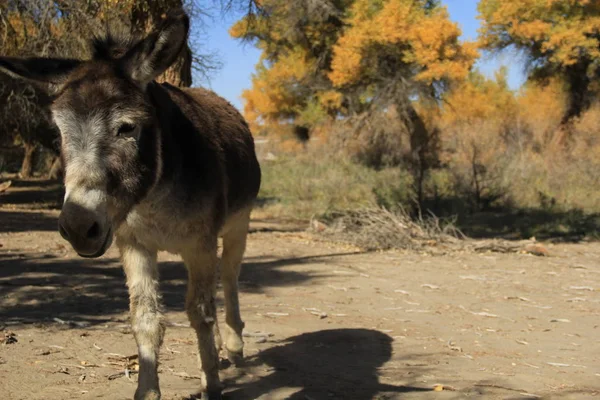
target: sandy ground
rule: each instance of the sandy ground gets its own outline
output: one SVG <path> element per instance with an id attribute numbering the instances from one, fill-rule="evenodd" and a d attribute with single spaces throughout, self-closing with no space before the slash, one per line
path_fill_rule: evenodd
<path id="1" fill-rule="evenodd" d="M 224 364 L 221 373 L 227 399 L 450 399 L 473 398 L 498 399 L 583 399 L 600 397 L 600 243 L 547 245 L 550 258 L 521 254 L 489 254 L 455 253 L 437 256 L 407 252 L 363 253 L 347 246 L 330 243 L 286 226 L 254 221 L 241 277 L 241 306 L 247 329 L 245 366 L 238 368 Z M 128 301 L 123 274 L 114 247 L 100 260 L 79 259 L 56 232 L 57 211 L 31 210 L 0 206 L 0 374 L 0 399 L 131 399 L 136 386 L 135 361 L 124 358 L 137 353 L 128 323 Z M 176 256 L 161 253 L 161 283 L 169 326 L 161 353 L 160 380 L 164 400 L 190 398 L 199 388 L 194 336 L 183 311 L 186 272 Z M 223 320 L 223 307 L 219 302 L 219 319 Z M 442 391 L 433 391 L 434 385 L 445 385 Z M 123 372 L 128 364 L 132 372 L 128 377 Z"/>

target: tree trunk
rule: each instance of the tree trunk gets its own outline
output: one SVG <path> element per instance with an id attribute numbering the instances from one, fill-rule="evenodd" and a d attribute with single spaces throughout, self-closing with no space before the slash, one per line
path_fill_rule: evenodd
<path id="1" fill-rule="evenodd" d="M 410 133 L 410 137 L 411 153 L 409 162 L 411 166 L 411 170 L 414 180 L 414 188 L 417 198 L 418 204 L 421 209 L 424 205 L 425 195 L 424 190 L 425 180 L 428 172 L 431 168 L 435 167 L 438 162 L 437 136 L 435 131 L 430 131 L 421 117 L 413 106 L 410 100 L 406 99 L 405 101 L 397 105 L 397 107 L 403 107 L 399 111 L 404 124 Z"/>
<path id="2" fill-rule="evenodd" d="M 581 61 L 573 65 L 567 67 L 565 72 L 567 81 L 569 86 L 568 90 L 569 102 L 568 108 L 561 122 L 564 125 L 570 122 L 573 118 L 578 117 L 591 106 L 592 94 L 590 90 L 591 83 L 592 83 L 588 75 L 588 69 L 591 62 L 585 61 Z"/>
<path id="3" fill-rule="evenodd" d="M 31 178 L 33 175 L 34 158 L 36 147 L 34 144 L 28 143 L 24 143 L 23 147 L 25 152 L 21 168 L 20 174 L 21 178 Z"/>
<path id="4" fill-rule="evenodd" d="M 293 130 L 294 134 L 298 140 L 302 145 L 304 150 L 306 150 L 310 139 L 310 130 L 308 127 L 304 126 L 294 125 Z"/>
<path id="5" fill-rule="evenodd" d="M 478 162 L 477 164 L 478 156 L 478 148 L 473 143 L 472 145 L 473 151 L 471 159 L 472 177 L 475 201 L 475 207 L 476 211 L 480 211 L 482 207 L 481 206 L 482 202 L 481 187 L 478 169 Z"/>

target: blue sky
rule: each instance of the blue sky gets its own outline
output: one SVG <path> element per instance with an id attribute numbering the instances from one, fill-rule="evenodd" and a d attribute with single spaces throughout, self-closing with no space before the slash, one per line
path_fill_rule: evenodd
<path id="1" fill-rule="evenodd" d="M 241 110 L 244 106 L 240 97 L 243 90 L 251 86 L 251 75 L 259 58 L 260 52 L 250 45 L 241 43 L 228 35 L 228 30 L 236 18 L 235 14 L 224 18 L 216 18 L 206 28 L 206 42 L 207 50 L 217 52 L 223 65 L 222 69 L 215 73 L 210 81 L 198 83 L 209 87 L 220 95 L 224 97 Z M 477 11 L 477 0 L 444 0 L 452 19 L 460 24 L 463 32 L 462 39 L 473 40 L 477 37 L 477 31 L 480 21 L 476 19 Z M 509 85 L 516 90 L 524 80 L 521 63 L 516 60 L 514 55 L 507 54 L 500 56 L 483 56 L 476 66 L 485 74 L 491 77 L 501 64 L 509 67 Z"/>

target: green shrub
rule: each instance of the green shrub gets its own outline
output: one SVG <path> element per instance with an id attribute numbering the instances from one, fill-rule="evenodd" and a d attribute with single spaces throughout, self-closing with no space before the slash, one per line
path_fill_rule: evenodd
<path id="1" fill-rule="evenodd" d="M 339 157 L 325 156 L 318 153 L 309 153 L 293 157 L 284 157 L 274 161 L 263 161 L 261 165 L 263 176 L 263 180 L 259 197 L 259 210 L 269 216 L 305 219 L 315 215 L 322 215 L 334 210 L 348 210 L 381 205 L 391 209 L 396 208 L 399 204 L 404 205 L 409 204 L 412 196 L 410 174 L 397 168 L 375 170 Z"/>

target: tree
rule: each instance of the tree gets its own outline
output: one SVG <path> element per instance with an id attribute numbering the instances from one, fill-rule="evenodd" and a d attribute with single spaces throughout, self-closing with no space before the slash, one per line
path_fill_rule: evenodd
<path id="1" fill-rule="evenodd" d="M 503 195 L 502 173 L 507 161 L 507 151 L 513 141 L 512 137 L 520 132 L 513 132 L 519 112 L 518 102 L 515 95 L 507 85 L 507 69 L 501 68 L 496 74 L 495 79 L 487 78 L 477 71 L 470 72 L 469 77 L 444 95 L 443 107 L 439 111 L 436 122 L 441 132 L 441 158 L 443 163 L 454 176 L 454 181 L 458 191 L 470 201 L 474 209 L 482 209 Z"/>
<path id="2" fill-rule="evenodd" d="M 269 125 L 286 123 L 314 125 L 328 118 L 355 119 L 355 131 L 368 130 L 381 139 L 386 135 L 402 135 L 401 130 L 389 131 L 387 122 L 392 114 L 401 120 L 401 124 L 410 134 L 410 153 L 406 160 L 415 177 L 417 198 L 422 203 L 423 195 L 422 186 L 426 170 L 436 163 L 434 132 L 429 131 L 414 107 L 413 100 L 423 97 L 435 100 L 451 82 L 466 77 L 478 54 L 474 43 L 461 43 L 458 39 L 461 33 L 457 24 L 450 21 L 447 10 L 434 0 L 371 0 L 338 1 L 318 0 L 291 2 L 264 0 L 261 4 L 265 13 L 257 18 L 240 20 L 230 31 L 234 37 L 251 40 L 263 53 L 252 82 L 252 88 L 244 92 L 245 113 L 255 129 L 268 129 Z"/>
<path id="3" fill-rule="evenodd" d="M 54 151 L 59 150 L 56 145 L 57 135 L 50 122 L 46 107 L 49 103 L 49 99 L 41 92 L 29 85 L 2 74 L 0 78 L 0 114 L 3 122 L 0 128 L 0 140 L 5 144 L 19 143 L 23 148 L 24 154 L 21 172 L 22 177 L 28 177 L 32 175 L 36 147 L 39 143 Z M 0 47 L 5 55 L 22 56 L 31 56 L 37 54 L 49 55 L 58 52 L 71 50 L 76 51 L 78 46 L 68 46 L 65 42 L 66 48 L 62 49 L 60 38 L 64 33 L 65 26 L 61 24 L 53 18 L 54 11 L 50 2 L 38 1 L 33 1 L 23 4 L 19 2 L 5 0 L 1 2 L 0 11 Z"/>
<path id="4" fill-rule="evenodd" d="M 207 5 L 198 1 L 172 0 L 94 0 L 83 2 L 76 0 L 29 0 L 25 2 L 14 0 L 0 0 L 0 48 L 5 56 L 52 56 L 82 58 L 89 57 L 88 39 L 108 28 L 118 27 L 129 33 L 142 35 L 161 20 L 170 9 L 185 7 L 195 23 L 201 23 Z M 41 145 L 58 153 L 58 134 L 48 117 L 47 108 L 49 98 L 24 82 L 18 82 L 2 74 L 0 78 L 0 115 L 5 122 L 0 127 L 0 140 L 5 143 L 19 143 L 26 150 L 20 175 L 27 177 L 31 175 L 36 147 Z M 192 51 L 192 47 L 199 48 L 200 32 L 195 29 L 180 57 L 158 80 L 180 86 L 191 86 L 193 71 L 205 74 L 218 67 L 213 55 Z M 221 4 L 225 7 L 240 7 L 245 4 L 251 12 L 255 9 L 253 0 L 232 0 Z"/>
<path id="5" fill-rule="evenodd" d="M 561 123 L 568 108 L 567 99 L 567 93 L 564 81 L 559 78 L 551 78 L 542 83 L 532 81 L 526 82 L 519 91 L 516 99 L 518 103 L 520 127 L 523 134 L 522 142 L 538 154 L 546 153 L 548 158 L 554 158 L 557 153 L 547 155 L 548 151 L 564 152 L 565 148 L 560 144 L 564 142 L 565 130 Z"/>
<path id="6" fill-rule="evenodd" d="M 291 122 L 300 127 L 311 128 L 329 115 L 336 115 L 341 105 L 341 95 L 334 90 L 327 75 L 333 54 L 333 46 L 342 30 L 344 15 L 352 1 L 346 0 L 318 0 L 289 2 L 278 0 L 264 0 L 259 3 L 261 7 L 259 15 L 248 15 L 236 23 L 230 30 L 232 36 L 252 43 L 262 50 L 262 54 L 252 79 L 253 85 L 252 89 L 243 91 L 242 96 L 245 100 L 245 116 L 256 131 L 272 125 Z"/>
<path id="7" fill-rule="evenodd" d="M 563 117 L 563 124 L 578 116 L 590 106 L 599 93 L 597 81 L 600 75 L 600 2 L 592 0 L 481 0 L 478 6 L 482 27 L 480 31 L 480 43 L 483 48 L 494 51 L 501 51 L 512 47 L 524 53 L 528 60 L 530 78 L 539 80 L 557 76 L 561 77 L 568 86 L 569 105 Z"/>
<path id="8" fill-rule="evenodd" d="M 434 0 L 393 0 L 378 2 L 358 0 L 352 5 L 348 28 L 335 46 L 331 72 L 329 76 L 336 88 L 344 92 L 359 90 L 370 94 L 368 102 L 370 112 L 378 113 L 393 105 L 403 124 L 410 133 L 410 152 L 406 161 L 414 177 L 414 188 L 419 205 L 424 202 L 424 184 L 428 170 L 438 164 L 437 144 L 437 132 L 429 129 L 413 105 L 413 98 L 438 99 L 452 82 L 465 79 L 478 54 L 474 43 L 461 43 L 458 39 L 461 33 L 457 24 L 450 21 L 447 9 Z"/>

